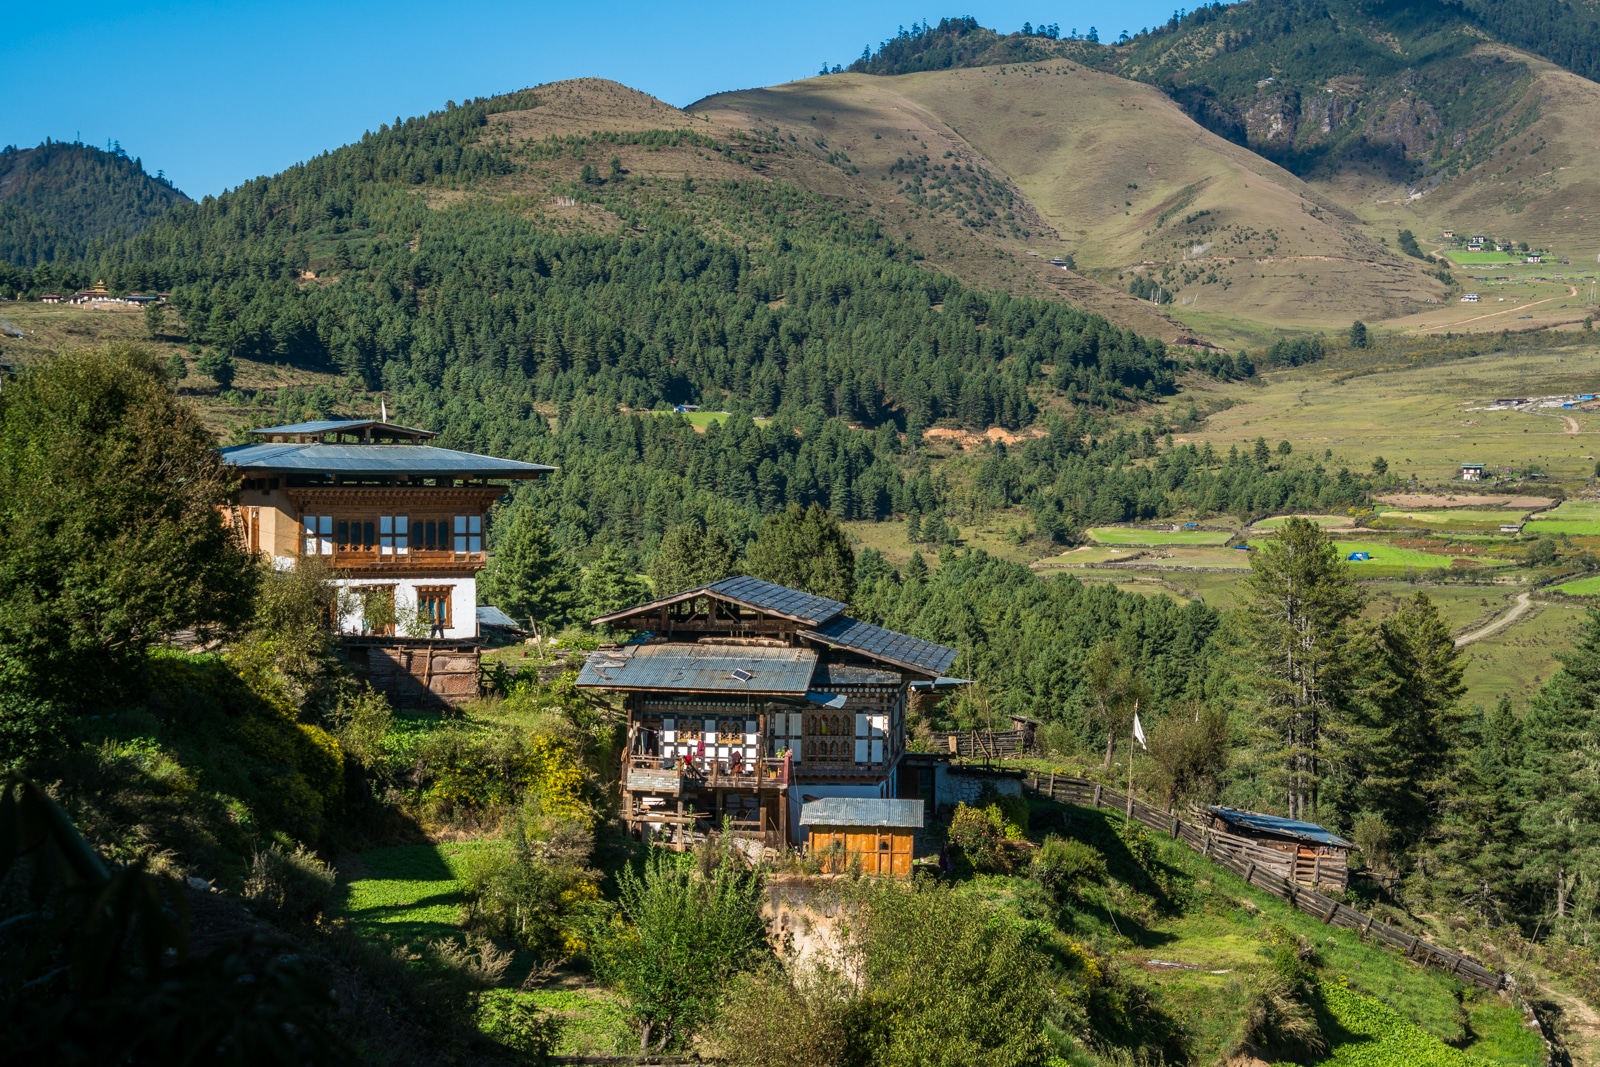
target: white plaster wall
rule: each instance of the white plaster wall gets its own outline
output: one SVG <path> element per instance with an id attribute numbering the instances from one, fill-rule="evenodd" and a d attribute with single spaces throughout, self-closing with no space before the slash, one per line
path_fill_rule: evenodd
<path id="1" fill-rule="evenodd" d="M 396 609 L 414 610 L 417 600 L 417 587 L 454 586 L 451 599 L 451 617 L 453 625 L 444 631 L 445 638 L 477 638 L 478 634 L 476 611 L 477 603 L 475 577 L 440 578 L 436 577 L 417 578 L 387 577 L 380 576 L 369 578 L 343 578 L 334 580 L 334 584 L 342 590 L 353 591 L 365 586 L 395 586 Z M 358 603 L 341 619 L 341 628 L 345 633 L 361 634 L 362 618 Z"/>

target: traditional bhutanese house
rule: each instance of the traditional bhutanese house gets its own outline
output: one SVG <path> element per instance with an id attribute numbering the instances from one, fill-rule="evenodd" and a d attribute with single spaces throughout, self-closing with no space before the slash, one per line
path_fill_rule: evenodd
<path id="1" fill-rule="evenodd" d="M 1316 824 L 1222 806 L 1210 806 L 1206 810 L 1211 817 L 1213 830 L 1249 840 L 1252 845 L 1281 855 L 1281 870 L 1295 882 L 1309 886 L 1324 885 L 1345 888 L 1348 878 L 1348 854 L 1355 847 L 1353 843 Z"/>
<path id="2" fill-rule="evenodd" d="M 737 831 L 759 835 L 771 847 L 802 843 L 807 831 L 799 819 L 801 803 L 829 797 L 884 799 L 918 795 L 918 783 L 900 782 L 907 698 L 911 689 L 942 689 L 964 683 L 943 676 L 957 656 L 955 650 L 849 618 L 840 602 L 748 577 L 734 577 L 601 617 L 593 623 L 642 634 L 633 642 L 589 656 L 576 685 L 622 696 L 629 721 L 622 777 L 624 820 L 640 836 L 682 843 L 727 818 Z"/>
<path id="3" fill-rule="evenodd" d="M 804 803 L 799 824 L 808 830 L 807 851 L 821 861 L 823 873 L 859 873 L 904 878 L 911 876 L 915 835 L 924 825 L 924 802 L 920 799 L 884 799 L 832 797 Z"/>
<path id="4" fill-rule="evenodd" d="M 325 420 L 254 430 L 259 442 L 223 448 L 220 455 L 240 478 L 231 516 L 247 548 L 287 570 L 313 558 L 327 565 L 347 609 L 340 621 L 357 668 L 366 670 L 374 685 L 404 707 L 450 704 L 477 696 L 477 639 L 479 632 L 476 576 L 485 564 L 484 522 L 488 508 L 508 491 L 510 481 L 546 478 L 555 468 L 425 445 L 435 434 L 375 420 Z"/>
<path id="5" fill-rule="evenodd" d="M 1481 463 L 1463 463 L 1461 466 L 1461 478 L 1466 481 L 1477 481 L 1482 480 L 1486 469 L 1485 465 Z"/>

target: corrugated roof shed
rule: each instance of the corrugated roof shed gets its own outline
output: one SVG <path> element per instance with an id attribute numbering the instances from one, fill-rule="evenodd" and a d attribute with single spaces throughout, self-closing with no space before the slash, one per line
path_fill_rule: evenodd
<path id="1" fill-rule="evenodd" d="M 237 468 L 274 473 L 333 473 L 351 475 L 378 475 L 409 474 L 427 477 L 440 476 L 502 478 L 536 478 L 555 471 L 554 467 L 474 454 L 424 445 L 337 444 L 305 443 L 263 443 L 227 447 L 220 450 L 223 461 Z"/>
<path id="2" fill-rule="evenodd" d="M 823 687 L 842 685 L 881 685 L 898 686 L 902 680 L 899 672 L 882 670 L 850 664 L 824 663 L 819 664 L 812 680 L 814 686 Z"/>
<path id="3" fill-rule="evenodd" d="M 807 692 L 816 664 L 816 653 L 808 649 L 687 644 L 664 644 L 656 645 L 630 645 L 589 655 L 575 683 L 580 687 L 619 690 L 674 691 L 716 691 L 721 693 L 802 696 Z M 736 677 L 736 670 L 749 676 L 744 678 Z"/>
<path id="4" fill-rule="evenodd" d="M 802 632 L 802 636 L 821 641 L 833 646 L 844 648 L 912 670 L 934 676 L 942 675 L 957 658 L 957 651 L 945 646 L 842 616 L 817 629 Z"/>
<path id="5" fill-rule="evenodd" d="M 479 626 L 509 629 L 522 629 L 521 624 L 497 607 L 486 605 L 479 605 L 476 609 L 476 616 Z"/>
<path id="6" fill-rule="evenodd" d="M 800 818 L 800 826 L 823 826 L 921 829 L 924 824 L 924 801 L 920 799 L 896 799 L 833 797 L 804 803 Z"/>
<path id="7" fill-rule="evenodd" d="M 1210 806 L 1207 810 L 1230 825 L 1260 833 L 1291 839 L 1344 848 L 1355 848 L 1354 844 L 1319 825 L 1270 815 L 1222 806 Z"/>

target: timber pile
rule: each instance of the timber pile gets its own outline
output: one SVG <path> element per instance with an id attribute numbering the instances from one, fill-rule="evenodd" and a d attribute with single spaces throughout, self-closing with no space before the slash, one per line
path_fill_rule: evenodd
<path id="1" fill-rule="evenodd" d="M 1284 855 L 1255 845 L 1247 839 L 1182 822 L 1178 816 L 1133 799 L 1132 816 L 1146 826 L 1181 841 L 1196 852 L 1262 890 L 1289 902 L 1292 906 L 1331 925 L 1357 931 L 1363 940 L 1371 939 L 1422 964 L 1439 968 L 1466 983 L 1496 992 L 1507 986 L 1509 979 L 1464 956 L 1394 928 L 1296 882 Z M 1053 800 L 1092 808 L 1127 811 L 1127 795 L 1088 781 L 1051 775 L 1047 779 L 1031 778 L 1030 790 Z"/>
<path id="2" fill-rule="evenodd" d="M 946 734 L 949 754 L 965 758 L 985 759 L 990 761 L 1027 755 L 1031 752 L 1025 736 L 1021 730 L 1005 731 L 974 731 L 963 734 Z"/>

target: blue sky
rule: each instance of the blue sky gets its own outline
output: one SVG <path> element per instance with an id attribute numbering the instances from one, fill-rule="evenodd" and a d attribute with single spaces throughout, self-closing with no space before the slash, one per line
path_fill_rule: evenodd
<path id="1" fill-rule="evenodd" d="M 778 83 L 815 74 L 823 62 L 844 63 L 914 21 L 964 13 L 1006 33 L 1027 21 L 1085 32 L 1093 24 L 1106 40 L 1170 18 L 1174 5 L 1148 0 L 1081 0 L 1051 3 L 1011 0 L 921 10 L 878 0 L 834 0 L 797 6 L 767 3 L 509 2 L 242 2 L 214 1 L 132 5 L 24 6 L 7 14 L 0 40 L 0 144 L 31 146 L 47 137 L 105 145 L 111 138 L 194 197 L 217 192 L 357 138 L 368 128 L 459 100 L 576 76 L 606 76 L 681 106 L 714 92 Z"/>

